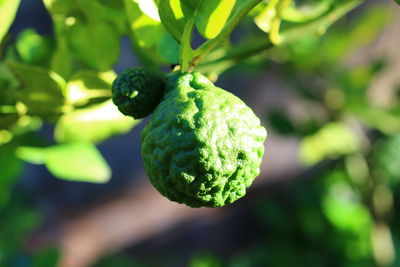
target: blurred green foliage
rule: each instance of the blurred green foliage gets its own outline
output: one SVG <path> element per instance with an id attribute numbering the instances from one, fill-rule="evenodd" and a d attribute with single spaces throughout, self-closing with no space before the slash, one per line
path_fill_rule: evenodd
<path id="1" fill-rule="evenodd" d="M 96 183 L 103 183 L 110 179 L 110 169 L 94 145 L 90 143 L 79 143 L 75 142 L 73 143 L 56 145 L 44 148 L 32 147 L 19 147 L 16 151 L 18 157 L 33 164 L 45 164 L 49 171 L 55 176 L 66 180 L 91 182 Z M 82 160 L 83 157 L 86 160 Z"/>
<path id="2" fill-rule="evenodd" d="M 384 5 L 361 5 L 351 16 L 338 20 L 363 2 L 359 0 L 204 1 L 180 0 L 163 1 L 131 0 L 43 0 L 53 22 L 54 36 L 43 36 L 29 28 L 14 36 L 7 34 L 16 14 L 20 0 L 0 0 L 0 266 L 54 266 L 58 258 L 56 248 L 32 253 L 25 248 L 27 235 L 39 224 L 41 215 L 29 203 L 30 198 L 16 188 L 24 166 L 22 160 L 36 164 L 44 164 L 55 177 L 68 180 L 99 183 L 109 181 L 111 170 L 95 145 L 116 135 L 126 133 L 140 121 L 122 116 L 110 100 L 110 86 L 116 75 L 112 69 L 120 57 L 120 39 L 129 36 L 133 52 L 144 67 L 159 69 L 178 62 L 184 70 L 191 68 L 205 73 L 214 80 L 226 70 L 232 69 L 240 73 L 268 68 L 285 81 L 294 95 L 302 101 L 306 116 L 299 117 L 284 106 L 265 110 L 268 130 L 299 139 L 299 162 L 311 168 L 305 177 L 283 184 L 282 192 L 258 197 L 250 206 L 258 236 L 226 258 L 212 251 L 202 250 L 190 256 L 187 265 L 194 267 L 230 266 L 234 267 L 261 266 L 400 266 L 399 204 L 400 200 L 400 84 L 388 84 L 394 89 L 386 94 L 391 103 L 377 104 L 372 94 L 374 81 L 392 67 L 389 58 L 375 54 L 354 64 L 351 60 L 360 56 L 359 51 L 371 45 L 391 20 L 390 8 Z M 160 266 L 161 259 L 148 260 L 117 253 L 100 261 L 97 266 Z M 37 134 L 44 122 L 55 125 L 54 142 L 46 141 Z M 195 48 L 192 43 L 193 31 L 202 43 Z M 240 21 L 240 30 L 231 41 L 230 34 Z M 165 259 L 175 263 L 173 255 Z M 321 167 L 318 172 L 312 168 L 316 165 Z"/>
<path id="3" fill-rule="evenodd" d="M 46 248 L 36 253 L 33 253 L 24 248 L 27 235 L 40 223 L 40 214 L 34 210 L 31 206 L 27 205 L 28 197 L 19 195 L 17 198 L 13 199 L 13 204 L 1 210 L 2 219 L 0 221 L 0 266 L 9 267 L 27 266 L 38 267 L 50 267 L 55 266 L 59 258 L 58 251 L 54 248 Z"/>

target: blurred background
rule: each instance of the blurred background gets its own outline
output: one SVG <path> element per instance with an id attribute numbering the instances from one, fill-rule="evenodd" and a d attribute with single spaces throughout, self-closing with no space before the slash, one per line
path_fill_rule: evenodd
<path id="1" fill-rule="evenodd" d="M 400 266 L 400 16 L 400 7 L 394 1 L 370 1 L 364 2 L 331 26 L 324 35 L 302 34 L 293 43 L 261 50 L 246 57 L 212 61 L 212 56 L 198 69 L 215 79 L 217 85 L 237 95 L 256 112 L 269 132 L 261 172 L 244 198 L 226 207 L 214 209 L 203 208 L 197 209 L 174 203 L 163 197 L 150 185 L 143 168 L 140 153 L 140 133 L 148 120 L 123 122 L 102 136 L 91 136 L 73 111 L 56 118 L 35 114 L 21 117 L 12 130 L 7 124 L 14 119 L 2 108 L 0 117 L 0 267 L 50 266 L 73 267 L 100 266 L 188 266 L 192 267 L 315 266 Z M 99 94 L 82 104 L 82 111 L 93 112 L 91 102 L 98 104 L 110 84 L 109 65 L 118 75 L 124 68 L 155 64 L 167 72 L 169 63 L 175 63 L 173 51 L 169 54 L 165 47 L 171 47 L 171 40 L 163 38 L 164 46 L 161 63 L 155 62 L 145 52 L 157 42 L 144 46 L 134 40 L 147 42 L 143 28 L 132 28 L 132 33 L 124 36 L 113 35 L 106 26 L 88 31 L 82 25 L 101 25 L 83 16 L 78 4 L 69 10 L 66 18 L 61 16 L 65 10 L 49 1 L 22 0 L 14 22 L 0 47 L 3 61 L 12 60 L 30 66 L 49 68 L 68 81 L 69 94 L 82 84 Z M 67 157 L 50 162 L 50 150 L 54 155 L 66 148 L 54 143 L 81 141 L 82 135 L 95 143 L 102 157 L 94 159 L 93 167 L 113 174 L 107 183 L 91 183 L 89 179 L 104 179 L 92 177 L 90 172 L 84 182 L 51 166 L 56 164 L 71 168 L 69 159 L 79 154 L 92 160 L 91 147 L 76 147 Z M 269 37 L 252 21 L 263 11 L 261 6 L 241 23 L 231 36 L 233 44 L 263 43 Z M 7 108 L 11 102 L 7 98 L 12 81 L 2 62 L 0 66 L 0 104 Z M 17 76 L 35 83 L 41 71 L 27 78 L 22 64 L 10 67 Z M 97 0 L 107 7 L 118 15 L 119 1 Z M 316 1 L 298 1 L 305 11 Z M 67 34 L 60 22 L 74 26 Z M 107 16 L 98 12 L 95 19 L 107 21 Z M 106 62 L 109 55 L 115 53 L 117 57 Z M 112 21 L 114 29 L 123 22 Z M 200 36 L 195 36 L 194 43 L 203 41 Z M 91 44 L 81 44 L 88 38 Z M 79 59 L 70 64 L 70 58 Z M 79 73 L 71 74 L 77 68 Z"/>

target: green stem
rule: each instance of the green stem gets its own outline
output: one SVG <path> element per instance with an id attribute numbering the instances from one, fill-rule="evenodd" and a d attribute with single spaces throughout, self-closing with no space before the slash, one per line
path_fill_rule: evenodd
<path id="1" fill-rule="evenodd" d="M 221 32 L 216 38 L 208 40 L 197 49 L 195 51 L 195 56 L 191 62 L 191 66 L 195 66 L 213 49 L 219 44 L 228 38 L 230 34 L 243 18 L 258 4 L 263 0 L 250 0 L 239 9 L 229 20 Z"/>
<path id="2" fill-rule="evenodd" d="M 307 34 L 314 33 L 320 34 L 320 35 L 325 33 L 327 28 L 330 26 L 340 18 L 356 7 L 364 1 L 362 0 L 353 0 L 338 6 L 334 6 L 327 12 L 318 18 L 310 22 L 297 27 L 292 28 L 287 30 L 281 34 L 281 39 L 282 43 L 290 43 L 297 40 Z"/>
<path id="3" fill-rule="evenodd" d="M 331 3 L 327 3 L 323 1 L 311 5 L 307 5 L 307 9 L 305 10 L 300 10 L 294 5 L 290 6 L 283 12 L 282 17 L 283 20 L 298 23 L 302 23 L 307 22 L 316 18 L 320 16 L 329 10 L 331 6 Z"/>
<path id="4" fill-rule="evenodd" d="M 312 21 L 287 30 L 280 34 L 282 39 L 281 45 L 284 44 L 290 44 L 302 38 L 306 35 L 316 32 L 322 27 L 326 29 L 338 19 L 363 2 L 363 0 L 353 0 L 343 5 L 334 7 L 319 17 Z M 198 68 L 208 68 L 215 64 L 216 65 L 225 65 L 229 63 L 235 64 L 237 62 L 258 54 L 275 46 L 270 40 L 266 38 L 233 48 L 223 56 L 216 60 L 204 61 Z"/>
<path id="5" fill-rule="evenodd" d="M 233 60 L 233 61 L 237 62 L 258 54 L 274 46 L 269 40 L 265 41 L 265 39 L 261 39 L 263 40 L 257 40 L 250 43 L 247 43 L 237 47 L 234 47 L 230 50 L 223 56 L 216 60 L 211 60 L 205 61 L 198 66 L 200 66 L 211 65 L 215 63 L 219 63 L 221 62 Z"/>

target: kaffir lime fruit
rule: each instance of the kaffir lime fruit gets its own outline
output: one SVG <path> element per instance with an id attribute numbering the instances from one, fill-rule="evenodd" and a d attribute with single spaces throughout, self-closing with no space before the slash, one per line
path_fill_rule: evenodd
<path id="1" fill-rule="evenodd" d="M 161 100 L 164 94 L 165 84 L 166 79 L 164 74 L 146 69 L 140 68 L 130 68 L 127 69 L 115 79 L 112 85 L 112 99 L 115 104 L 122 113 L 138 119 L 145 117 L 151 113 L 157 106 Z"/>
<path id="2" fill-rule="evenodd" d="M 153 116 L 141 134 L 142 146 L 142 153 L 145 169 L 152 183 L 159 192 L 171 200 L 193 207 L 219 207 L 231 203 L 245 195 L 246 189 L 259 174 L 259 168 L 264 150 L 264 143 L 267 134 L 265 128 L 260 125 L 260 121 L 250 108 L 238 98 L 232 94 L 215 86 L 205 77 L 199 73 L 175 73 L 168 78 L 164 98 L 155 110 Z"/>

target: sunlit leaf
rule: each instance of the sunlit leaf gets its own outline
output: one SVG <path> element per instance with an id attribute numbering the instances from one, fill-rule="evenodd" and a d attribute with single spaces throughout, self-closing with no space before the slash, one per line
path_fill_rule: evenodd
<path id="1" fill-rule="evenodd" d="M 345 125 L 339 122 L 335 122 L 327 124 L 315 134 L 303 138 L 300 147 L 300 160 L 304 163 L 308 165 L 314 164 L 326 158 L 336 158 L 356 151 L 360 146 L 360 140 L 356 134 L 349 128 Z"/>
<path id="2" fill-rule="evenodd" d="M 336 240 L 334 240 L 336 244 L 341 244 L 348 258 L 353 260 L 358 259 L 363 260 L 371 254 L 372 250 L 370 239 L 371 237 L 371 232 L 374 222 L 368 207 L 363 203 L 361 195 L 359 191 L 351 186 L 345 173 L 340 170 L 333 170 L 328 172 L 328 176 L 323 179 L 323 198 L 321 202 L 322 212 L 335 230 L 334 235 Z M 345 239 L 336 239 L 339 233 Z"/>
<path id="3" fill-rule="evenodd" d="M 223 0 L 219 1 L 202 1 L 196 13 L 196 26 L 200 34 L 207 39 L 211 39 L 216 37 L 221 31 L 224 27 L 235 5 L 236 0 Z"/>
<path id="4" fill-rule="evenodd" d="M 111 170 L 95 146 L 88 143 L 81 143 L 77 144 L 73 143 L 71 144 L 59 145 L 49 148 L 46 153 L 46 166 L 52 174 L 60 178 L 68 180 L 101 183 L 107 182 L 111 176 Z"/>
<path id="5" fill-rule="evenodd" d="M 30 163 L 35 164 L 44 164 L 46 159 L 46 150 L 39 148 L 25 147 L 21 147 L 17 149 L 17 154 L 19 158 Z"/>
<path id="6" fill-rule="evenodd" d="M 128 132 L 128 131 L 141 120 L 135 120 L 120 113 L 116 106 L 110 100 L 106 102 L 86 109 L 79 110 L 63 115 L 56 124 L 55 135 L 55 139 L 59 142 L 68 142 L 85 141 L 97 143 L 109 138 L 114 135 Z"/>
<path id="7" fill-rule="evenodd" d="M 159 16 L 157 7 L 156 3 L 152 0 L 129 0 L 135 2 L 139 5 L 138 6 L 143 13 L 154 20 L 159 21 L 160 21 L 160 17 Z"/>
<path id="8" fill-rule="evenodd" d="M 0 42 L 1 42 L 15 18 L 16 13 L 18 9 L 20 2 L 20 0 L 0 0 Z"/>
<path id="9" fill-rule="evenodd" d="M 18 99 L 27 107 L 27 113 L 48 115 L 60 113 L 62 110 L 65 103 L 65 96 L 66 84 L 64 79 L 57 74 L 53 72 L 43 68 L 26 65 L 14 62 L 10 62 L 7 64 L 19 80 L 21 88 L 17 91 Z"/>
<path id="10" fill-rule="evenodd" d="M 112 26 L 104 22 L 86 23 L 78 21 L 73 25 L 71 27 L 69 39 L 72 50 L 75 56 L 82 60 L 84 63 L 93 68 L 100 71 L 107 71 L 113 67 L 119 57 L 120 44 L 119 35 Z"/>
<path id="11" fill-rule="evenodd" d="M 347 229 L 353 231 L 359 231 L 366 228 L 364 226 L 370 226 L 371 220 L 370 216 L 366 207 L 361 204 L 358 196 L 352 190 L 349 184 L 342 182 L 343 183 L 338 183 L 332 186 L 329 193 L 324 200 L 323 204 L 325 213 L 330 220 L 338 227 L 343 229 Z"/>
<path id="12" fill-rule="evenodd" d="M 97 72 L 89 70 L 83 70 L 75 73 L 69 80 L 67 84 L 67 88 L 66 92 L 68 104 L 69 103 L 76 106 L 80 106 L 88 104 L 90 102 L 96 102 L 103 101 L 111 97 L 111 85 L 113 80 L 115 79 L 116 75 L 113 71 L 107 72 Z"/>
<path id="13" fill-rule="evenodd" d="M 139 47 L 145 48 L 149 48 L 154 47 L 165 34 L 165 31 L 161 24 L 159 20 L 154 19 L 141 11 L 138 4 L 134 1 L 130 0 L 125 0 L 126 11 L 127 15 L 129 21 L 130 29 L 133 35 L 133 41 L 138 44 Z"/>
<path id="14" fill-rule="evenodd" d="M 158 2 L 158 10 L 161 21 L 164 26 L 174 39 L 179 43 L 181 39 L 186 23 L 193 15 L 193 11 L 184 4 L 182 4 L 180 0 L 162 0 Z"/>
<path id="15" fill-rule="evenodd" d="M 51 69 L 67 79 L 77 64 L 81 65 L 82 61 L 87 66 L 97 70 L 104 71 L 110 70 L 119 57 L 120 41 L 120 34 L 126 34 L 128 28 L 127 20 L 123 6 L 123 0 L 118 0 L 110 2 L 102 1 L 60 0 L 44 0 L 45 4 L 53 20 L 54 30 L 55 31 L 57 47 L 51 62 Z"/>
<path id="16" fill-rule="evenodd" d="M 57 145 L 45 148 L 33 147 L 22 147 L 17 150 L 18 155 L 23 159 L 33 164 L 44 163 L 49 171 L 55 176 L 61 179 L 76 181 L 98 183 L 104 183 L 108 181 L 111 176 L 111 171 L 107 163 L 94 145 L 89 143 L 71 143 L 69 144 L 65 144 Z"/>
<path id="17" fill-rule="evenodd" d="M 349 257 L 352 259 L 358 258 L 363 259 L 371 253 L 371 244 L 370 240 L 373 223 L 373 219 L 367 206 L 362 201 L 360 193 L 347 182 L 347 178 L 345 172 L 339 170 L 329 173 L 328 177 L 324 179 L 324 193 L 321 205 L 322 211 L 325 216 L 335 229 L 335 235 L 342 233 L 349 239 L 342 243 Z"/>

